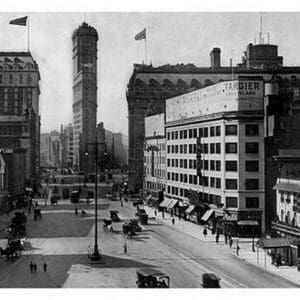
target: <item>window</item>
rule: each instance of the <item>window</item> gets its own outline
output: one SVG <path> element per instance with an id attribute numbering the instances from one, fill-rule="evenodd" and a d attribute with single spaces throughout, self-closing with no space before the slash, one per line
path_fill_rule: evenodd
<path id="1" fill-rule="evenodd" d="M 184 159 L 184 167 L 186 170 L 187 166 L 187 159 Z"/>
<path id="2" fill-rule="evenodd" d="M 259 134 L 259 125 L 257 124 L 246 124 L 245 128 L 245 132 L 246 136 L 258 136 Z"/>
<path id="3" fill-rule="evenodd" d="M 237 153 L 237 143 L 226 143 L 225 146 L 225 150 L 227 154 L 230 153 Z"/>
<path id="4" fill-rule="evenodd" d="M 178 131 L 175 131 L 175 139 L 178 139 Z"/>
<path id="5" fill-rule="evenodd" d="M 246 208 L 259 208 L 259 198 L 257 197 L 246 197 Z"/>
<path id="6" fill-rule="evenodd" d="M 192 184 L 193 184 L 193 175 L 189 175 L 189 183 Z"/>
<path id="7" fill-rule="evenodd" d="M 221 179 L 220 178 L 216 178 L 216 188 L 221 188 Z"/>
<path id="8" fill-rule="evenodd" d="M 215 136 L 215 127 L 210 127 L 210 135 L 211 137 Z"/>
<path id="9" fill-rule="evenodd" d="M 226 125 L 225 128 L 225 132 L 226 136 L 233 135 L 237 135 L 237 125 Z"/>
<path id="10" fill-rule="evenodd" d="M 208 137 L 208 128 L 206 127 L 204 128 L 203 129 L 203 135 L 204 137 Z"/>
<path id="11" fill-rule="evenodd" d="M 191 129 L 189 129 L 189 138 L 192 138 L 193 136 L 193 130 Z"/>
<path id="12" fill-rule="evenodd" d="M 221 134 L 221 127 L 220 126 L 216 126 L 216 136 L 220 136 Z"/>
<path id="13" fill-rule="evenodd" d="M 197 175 L 195 175 L 193 176 L 194 180 L 194 184 L 197 185 L 198 181 L 197 183 Z"/>
<path id="14" fill-rule="evenodd" d="M 212 143 L 210 145 L 210 153 L 213 154 L 215 153 L 215 145 L 216 144 Z"/>
<path id="15" fill-rule="evenodd" d="M 215 187 L 215 179 L 216 178 L 212 177 L 210 179 L 210 187 Z"/>
<path id="16" fill-rule="evenodd" d="M 207 186 L 208 188 L 208 182 L 209 180 L 207 176 L 203 176 L 202 179 L 203 177 L 203 186 Z"/>
<path id="17" fill-rule="evenodd" d="M 170 159 L 167 159 L 167 166 L 170 167 Z"/>
<path id="18" fill-rule="evenodd" d="M 226 161 L 225 166 L 226 164 L 226 171 L 237 171 L 237 161 Z"/>
<path id="19" fill-rule="evenodd" d="M 203 137 L 203 128 L 199 128 L 199 138 Z"/>
<path id="20" fill-rule="evenodd" d="M 3 76 L 4 75 L 0 74 L 0 84 L 4 83 L 3 82 Z"/>
<path id="21" fill-rule="evenodd" d="M 204 170 L 208 170 L 208 160 L 204 160 Z"/>
<path id="22" fill-rule="evenodd" d="M 208 153 L 208 144 L 203 144 L 204 153 Z"/>
<path id="23" fill-rule="evenodd" d="M 193 153 L 193 144 L 189 144 L 189 153 Z"/>
<path id="24" fill-rule="evenodd" d="M 187 137 L 187 130 L 184 130 L 183 133 L 183 138 L 186 139 Z"/>
<path id="25" fill-rule="evenodd" d="M 175 145 L 175 153 L 178 153 L 178 145 Z"/>
<path id="26" fill-rule="evenodd" d="M 259 188 L 259 179 L 246 179 L 245 184 L 246 190 L 258 190 Z"/>
<path id="27" fill-rule="evenodd" d="M 226 197 L 226 207 L 229 208 L 237 208 L 237 197 Z"/>
<path id="28" fill-rule="evenodd" d="M 180 159 L 180 168 L 183 168 L 184 166 L 184 160 L 182 159 Z"/>
<path id="29" fill-rule="evenodd" d="M 183 153 L 183 145 L 180 145 L 180 153 Z"/>
<path id="30" fill-rule="evenodd" d="M 184 144 L 183 149 L 184 147 L 184 152 L 186 155 L 187 151 L 187 144 Z"/>
<path id="31" fill-rule="evenodd" d="M 221 171 L 221 161 L 220 160 L 216 160 L 216 171 Z"/>
<path id="32" fill-rule="evenodd" d="M 237 179 L 226 179 L 225 183 L 226 187 L 226 189 L 237 190 Z"/>
<path id="33" fill-rule="evenodd" d="M 249 154 L 258 154 L 259 152 L 259 143 L 255 142 L 251 142 L 253 143 L 246 143 L 246 153 Z"/>
<path id="34" fill-rule="evenodd" d="M 174 140 L 174 131 L 172 131 L 171 136 L 172 140 Z"/>
<path id="35" fill-rule="evenodd" d="M 212 160 L 210 162 L 210 170 L 214 171 L 215 169 L 215 162 L 216 161 Z"/>
<path id="36" fill-rule="evenodd" d="M 197 128 L 194 128 L 193 131 L 193 137 L 196 138 L 197 138 Z"/>
<path id="37" fill-rule="evenodd" d="M 180 139 L 183 139 L 183 131 L 181 129 L 180 134 Z"/>
<path id="38" fill-rule="evenodd" d="M 192 169 L 193 167 L 193 160 L 190 159 L 189 162 L 189 168 Z"/>
<path id="39" fill-rule="evenodd" d="M 170 145 L 168 145 L 167 148 L 167 153 L 170 153 Z"/>
<path id="40" fill-rule="evenodd" d="M 11 73 L 9 76 L 9 83 L 12 84 L 13 82 L 13 75 Z"/>
<path id="41" fill-rule="evenodd" d="M 249 172 L 258 172 L 259 170 L 259 161 L 246 161 L 246 171 Z"/>
<path id="42" fill-rule="evenodd" d="M 219 154 L 221 153 L 221 144 L 220 143 L 216 143 L 216 153 Z"/>

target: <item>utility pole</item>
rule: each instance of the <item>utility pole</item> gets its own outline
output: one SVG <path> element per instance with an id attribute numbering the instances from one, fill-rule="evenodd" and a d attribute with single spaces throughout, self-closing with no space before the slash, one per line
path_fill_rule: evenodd
<path id="1" fill-rule="evenodd" d="M 94 250 L 90 257 L 92 261 L 98 261 L 103 258 L 101 256 L 99 253 L 98 246 L 98 219 L 97 212 L 98 208 L 97 193 L 97 177 L 98 157 L 98 143 L 97 138 L 96 136 L 95 142 L 89 143 L 86 144 L 89 145 L 93 145 L 95 148 L 95 226 L 94 245 Z M 88 154 L 87 150 L 85 154 L 88 155 Z"/>

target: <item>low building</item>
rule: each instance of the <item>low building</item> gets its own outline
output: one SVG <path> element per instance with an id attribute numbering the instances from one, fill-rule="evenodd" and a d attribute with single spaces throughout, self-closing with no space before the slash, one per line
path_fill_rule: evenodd
<path id="1" fill-rule="evenodd" d="M 264 232 L 264 127 L 264 82 L 262 77 L 244 77 L 240 76 L 238 80 L 226 81 L 176 97 L 166 100 L 166 119 L 167 169 L 167 185 L 165 197 L 174 200 L 168 207 L 178 205 L 178 213 L 187 212 L 192 213 L 192 208 L 186 208 L 188 204 L 199 207 L 202 214 L 207 211 L 201 218 L 203 222 L 207 222 L 212 215 L 220 215 L 220 208 L 224 208 L 224 229 L 234 235 L 247 236 L 251 235 L 254 228 L 256 236 Z"/>
<path id="2" fill-rule="evenodd" d="M 151 116 L 145 118 L 145 130 L 144 165 L 144 183 L 143 187 L 152 195 L 154 200 L 162 200 L 160 196 L 166 187 L 166 150 L 165 145 L 166 145 L 164 124 L 165 124 L 165 114 L 159 114 Z"/>

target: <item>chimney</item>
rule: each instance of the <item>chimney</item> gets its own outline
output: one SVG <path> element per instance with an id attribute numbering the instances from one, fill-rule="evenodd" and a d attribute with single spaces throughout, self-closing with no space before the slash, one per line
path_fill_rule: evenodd
<path id="1" fill-rule="evenodd" d="M 211 52 L 210 51 L 211 63 L 211 68 L 213 69 L 222 67 L 221 66 L 221 57 L 220 59 L 221 53 L 221 49 L 219 48 L 213 48 Z"/>

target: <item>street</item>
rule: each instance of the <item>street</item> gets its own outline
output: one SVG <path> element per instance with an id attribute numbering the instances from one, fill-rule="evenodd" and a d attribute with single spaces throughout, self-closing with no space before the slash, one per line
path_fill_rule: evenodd
<path id="1" fill-rule="evenodd" d="M 201 288 L 202 274 L 206 272 L 212 272 L 221 276 L 221 288 L 277 288 L 282 287 L 288 288 L 297 287 L 288 281 L 241 260 L 230 253 L 223 250 L 214 243 L 201 241 L 189 235 L 178 231 L 175 226 L 168 226 L 153 219 L 149 219 L 149 225 L 143 226 L 143 231 L 135 236 L 131 240 L 125 239 L 121 232 L 122 222 L 112 224 L 115 232 L 104 232 L 101 219 L 109 218 L 109 210 L 114 209 L 119 210 L 122 221 L 133 218 L 137 208 L 126 202 L 122 208 L 120 202 L 103 199 L 99 199 L 99 227 L 99 247 L 103 259 L 98 263 L 91 263 L 87 256 L 87 246 L 93 246 L 94 230 L 93 221 L 94 213 L 92 204 L 88 206 L 80 205 L 88 213 L 83 219 L 80 214 L 75 216 L 74 205 L 67 201 L 55 206 L 41 207 L 43 216 L 41 221 L 33 222 L 28 216 L 27 237 L 27 249 L 20 258 L 6 262 L 4 257 L 0 261 L 0 287 L 61 287 L 82 288 L 87 287 L 136 288 L 136 272 L 139 268 L 152 267 L 159 269 L 169 275 L 172 288 Z M 28 265 L 32 261 L 36 262 L 38 266 L 37 274 L 31 274 Z M 45 274 L 42 269 L 43 262 L 48 263 L 48 269 Z M 127 255 L 122 251 L 125 241 L 128 249 Z M 5 242 L 1 240 L 1 246 Z"/>

